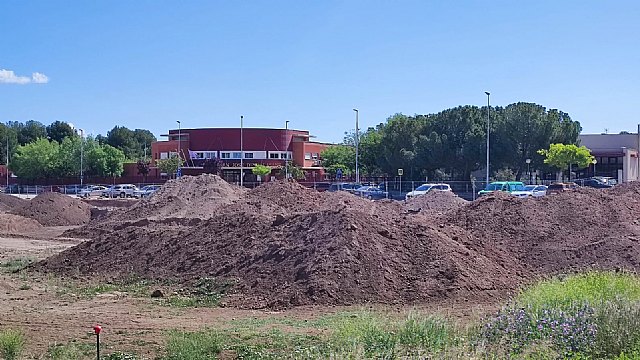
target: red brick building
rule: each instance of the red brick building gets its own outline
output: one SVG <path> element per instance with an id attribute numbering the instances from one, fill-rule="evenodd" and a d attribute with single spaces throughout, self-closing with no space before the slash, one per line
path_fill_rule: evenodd
<path id="1" fill-rule="evenodd" d="M 179 148 L 183 161 L 182 174 L 197 174 L 202 173 L 202 165 L 208 159 L 218 158 L 223 162 L 222 175 L 229 182 L 239 182 L 241 158 L 244 154 L 242 170 L 244 174 L 244 181 L 249 182 L 257 180 L 250 170 L 258 163 L 273 168 L 271 177 L 276 175 L 288 160 L 303 170 L 308 181 L 323 181 L 325 176 L 321 163 L 320 153 L 331 144 L 312 141 L 309 132 L 305 130 L 256 128 L 244 128 L 242 132 L 242 150 L 241 146 L 241 128 L 201 128 L 197 129 L 172 129 L 165 135 L 169 140 L 154 142 L 151 147 L 153 164 L 159 159 L 164 159 L 176 154 Z"/>

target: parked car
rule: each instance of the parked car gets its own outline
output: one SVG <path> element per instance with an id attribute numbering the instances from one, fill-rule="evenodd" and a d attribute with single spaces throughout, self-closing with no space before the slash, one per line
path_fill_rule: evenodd
<path id="1" fill-rule="evenodd" d="M 361 184 L 349 183 L 342 182 L 342 183 L 332 183 L 327 191 L 333 192 L 338 191 L 345 191 L 352 192 L 356 189 L 362 186 Z"/>
<path id="2" fill-rule="evenodd" d="M 406 200 L 410 199 L 410 198 L 418 196 L 423 195 L 431 191 L 452 191 L 451 187 L 447 184 L 423 184 L 412 191 L 406 194 Z"/>
<path id="3" fill-rule="evenodd" d="M 137 198 L 145 198 L 150 196 L 158 190 L 160 189 L 160 185 L 147 185 L 133 192 L 133 196 Z"/>
<path id="4" fill-rule="evenodd" d="M 481 196 L 488 194 L 495 191 L 502 191 L 511 193 L 517 191 L 524 191 L 525 187 L 524 183 L 520 182 L 510 181 L 500 181 L 498 182 L 493 182 L 489 184 L 482 190 L 478 192 L 478 195 Z"/>
<path id="5" fill-rule="evenodd" d="M 543 185 L 526 185 L 523 191 L 515 191 L 511 192 L 511 194 L 517 197 L 523 198 L 534 197 L 541 197 L 546 195 L 547 190 L 547 186 Z"/>
<path id="6" fill-rule="evenodd" d="M 387 192 L 380 188 L 376 186 L 362 186 L 353 191 L 354 195 L 362 197 L 369 199 L 382 199 L 387 197 Z"/>
<path id="7" fill-rule="evenodd" d="M 85 198 L 91 197 L 94 196 L 102 196 L 105 190 L 107 190 L 107 187 L 95 185 L 91 185 L 85 187 L 78 192 L 78 196 Z"/>
<path id="8" fill-rule="evenodd" d="M 110 197 L 119 197 L 123 198 L 128 197 L 134 197 L 134 192 L 139 189 L 135 185 L 129 184 L 121 184 L 115 185 L 110 187 L 103 192 L 103 196 Z"/>
<path id="9" fill-rule="evenodd" d="M 573 182 L 563 183 L 559 182 L 555 182 L 548 186 L 547 191 L 547 195 L 557 194 L 560 193 L 574 191 L 578 188 L 577 184 Z"/>
<path id="10" fill-rule="evenodd" d="M 604 180 L 602 180 L 598 178 L 592 178 L 588 179 L 584 179 L 576 182 L 580 185 L 586 187 L 599 188 L 612 188 L 613 186 L 614 185 L 610 184 Z"/>

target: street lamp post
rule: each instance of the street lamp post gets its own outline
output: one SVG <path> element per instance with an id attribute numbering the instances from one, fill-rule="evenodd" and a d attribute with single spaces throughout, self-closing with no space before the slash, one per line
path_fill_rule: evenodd
<path id="1" fill-rule="evenodd" d="M 244 173 L 243 166 L 243 160 L 244 156 L 243 151 L 243 115 L 241 115 L 240 118 L 240 169 L 240 186 L 243 186 L 243 177 Z"/>
<path id="2" fill-rule="evenodd" d="M 489 184 L 490 164 L 489 160 L 490 158 L 489 151 L 490 139 L 489 141 L 490 127 L 490 92 L 486 91 L 485 90 L 485 94 L 487 95 L 487 124 L 486 145 L 486 184 Z"/>
<path id="3" fill-rule="evenodd" d="M 593 175 L 595 178 L 596 174 L 596 168 L 597 160 L 595 158 L 592 160 L 593 168 Z"/>
<path id="4" fill-rule="evenodd" d="M 355 108 L 352 110 L 355 111 L 356 116 L 355 123 L 355 180 L 358 185 L 360 183 L 359 170 L 358 162 L 359 154 L 359 125 L 358 127 L 359 119 L 359 110 Z"/>
<path id="5" fill-rule="evenodd" d="M 7 189 L 9 186 L 9 136 L 7 132 L 6 151 L 6 183 Z"/>
<path id="6" fill-rule="evenodd" d="M 532 181 L 531 178 L 530 166 L 531 160 L 530 158 L 527 158 L 525 161 L 527 165 L 527 172 L 529 180 L 529 184 L 531 184 Z"/>
<path id="7" fill-rule="evenodd" d="M 288 159 L 288 126 L 289 120 L 286 120 L 285 123 L 285 179 L 287 182 L 289 178 Z"/>
<path id="8" fill-rule="evenodd" d="M 83 129 L 79 129 L 80 137 L 81 137 L 80 152 L 80 186 L 82 189 L 83 185 L 83 159 L 84 131 Z"/>
<path id="9" fill-rule="evenodd" d="M 181 171 L 182 160 L 181 155 L 181 121 L 178 120 L 177 122 L 178 126 L 178 148 L 177 146 L 178 154 L 178 159 L 179 161 L 177 171 L 177 177 L 180 177 Z"/>

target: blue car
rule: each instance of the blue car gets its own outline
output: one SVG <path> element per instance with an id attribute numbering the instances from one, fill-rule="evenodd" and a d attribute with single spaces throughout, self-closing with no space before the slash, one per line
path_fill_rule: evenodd
<path id="1" fill-rule="evenodd" d="M 357 196 L 358 196 L 373 200 L 382 199 L 387 197 L 388 193 L 384 191 L 378 187 L 374 186 L 361 186 L 352 192 Z"/>

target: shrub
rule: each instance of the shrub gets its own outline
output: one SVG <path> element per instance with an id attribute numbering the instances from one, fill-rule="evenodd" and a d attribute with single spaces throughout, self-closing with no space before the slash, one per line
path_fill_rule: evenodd
<path id="1" fill-rule="evenodd" d="M 623 299 L 618 298 L 605 303 L 598 309 L 596 321 L 598 328 L 598 332 L 596 338 L 596 343 L 597 355 L 607 358 L 624 354 L 631 354 L 636 352 L 636 356 L 640 355 L 638 352 L 640 349 L 640 302 Z"/>
<path id="2" fill-rule="evenodd" d="M 13 360 L 19 357 L 23 350 L 25 341 L 23 335 L 20 331 L 8 329 L 0 332 L 0 358 L 7 360 Z"/>

